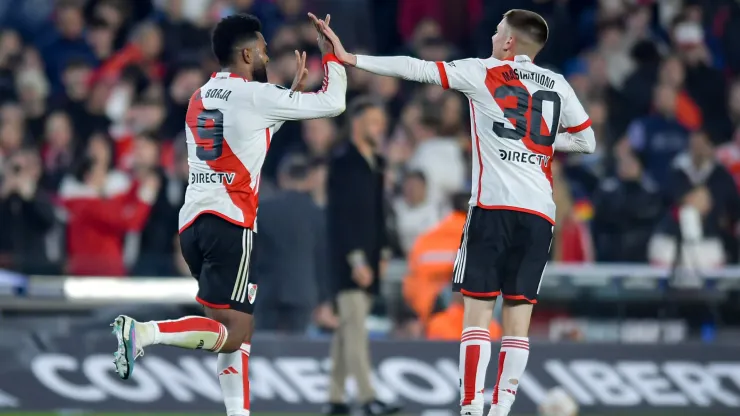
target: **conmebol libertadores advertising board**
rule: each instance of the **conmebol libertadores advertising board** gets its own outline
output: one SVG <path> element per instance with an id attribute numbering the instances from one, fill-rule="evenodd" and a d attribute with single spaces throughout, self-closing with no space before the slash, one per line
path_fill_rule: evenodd
<path id="1" fill-rule="evenodd" d="M 532 414 L 548 389 L 559 386 L 571 393 L 583 411 L 648 410 L 675 411 L 679 414 L 740 414 L 740 347 L 705 345 L 533 344 L 526 374 L 522 379 L 516 406 L 518 413 Z M 106 334 L 91 333 L 81 337 L 46 342 L 53 350 L 40 351 L 26 345 L 0 351 L 0 410 L 35 410 L 72 409 L 114 412 L 121 411 L 158 411 L 223 412 L 216 372 L 216 356 L 202 351 L 190 351 L 154 346 L 139 360 L 132 380 L 121 381 L 113 370 L 112 353 L 116 342 Z M 372 345 L 375 384 L 380 399 L 402 402 L 409 413 L 417 413 L 427 410 L 455 410 L 459 399 L 457 367 L 458 345 L 453 343 L 375 341 Z M 254 342 L 250 364 L 252 402 L 254 411 L 283 412 L 318 412 L 327 397 L 329 361 L 327 357 L 330 345 L 324 341 L 259 339 Z M 492 360 L 489 370 L 487 388 L 492 388 L 496 362 Z M 355 387 L 350 379 L 348 389 L 351 398 Z"/>

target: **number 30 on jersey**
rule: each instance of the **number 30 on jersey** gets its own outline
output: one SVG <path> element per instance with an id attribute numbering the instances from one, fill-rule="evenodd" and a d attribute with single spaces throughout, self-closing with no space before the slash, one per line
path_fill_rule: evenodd
<path id="1" fill-rule="evenodd" d="M 560 96 L 555 91 L 545 90 L 539 90 L 530 96 L 527 90 L 523 86 L 507 85 L 501 85 L 494 90 L 493 95 L 496 100 L 507 100 L 511 97 L 516 97 L 516 106 L 503 108 L 504 117 L 512 121 L 513 128 L 509 128 L 502 122 L 493 122 L 493 132 L 500 137 L 512 140 L 521 140 L 529 137 L 533 143 L 543 146 L 552 146 L 559 127 L 561 104 Z M 543 112 L 543 102 L 552 102 L 553 119 L 549 129 L 549 134 L 542 134 Z"/>

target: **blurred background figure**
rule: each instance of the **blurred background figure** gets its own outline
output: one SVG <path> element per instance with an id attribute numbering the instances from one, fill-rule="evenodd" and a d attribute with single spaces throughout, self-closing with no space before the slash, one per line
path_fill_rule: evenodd
<path id="1" fill-rule="evenodd" d="M 653 262 L 672 265 L 677 262 L 688 267 L 706 268 L 723 266 L 727 261 L 736 262 L 738 249 L 737 224 L 740 217 L 740 196 L 731 176 L 724 167 L 717 163 L 714 147 L 707 133 L 700 130 L 691 135 L 688 151 L 680 155 L 675 159 L 671 173 L 671 209 L 650 245 L 650 258 Z"/>
<path id="2" fill-rule="evenodd" d="M 68 249 L 67 271 L 72 274 L 94 276 L 124 276 L 136 255 L 124 252 L 127 247 L 126 241 L 131 232 L 139 232 L 145 224 L 161 185 L 159 177 L 153 172 L 148 173 L 142 180 L 133 181 L 123 173 L 113 168 L 113 158 L 112 143 L 105 135 L 96 135 L 90 140 L 85 157 L 77 165 L 73 174 L 66 176 L 61 185 L 59 194 L 67 216 L 66 241 Z"/>
<path id="3" fill-rule="evenodd" d="M 583 218 L 579 217 L 570 186 L 565 179 L 559 162 L 552 160 L 553 188 L 553 198 L 557 207 L 551 254 L 551 260 L 566 263 L 585 263 L 593 261 L 594 257 L 591 233 Z"/>
<path id="4" fill-rule="evenodd" d="M 408 272 L 403 281 L 403 297 L 405 302 L 415 314 L 422 324 L 426 324 L 431 314 L 443 310 L 446 306 L 444 301 L 446 292 L 451 282 L 449 277 L 452 273 L 469 207 L 468 201 L 469 197 L 468 193 L 459 193 L 453 196 L 451 205 L 453 209 L 442 221 L 429 230 L 419 235 L 416 239 L 408 254 Z"/>
<path id="5" fill-rule="evenodd" d="M 397 412 L 397 408 L 378 400 L 371 382 L 371 368 L 368 333 L 365 324 L 375 297 L 379 294 L 380 282 L 384 272 L 383 257 L 389 255 L 384 206 L 384 178 L 385 160 L 378 154 L 385 138 L 387 118 L 383 104 L 366 97 L 358 97 L 350 104 L 347 111 L 347 125 L 349 137 L 337 149 L 329 165 L 327 212 L 333 285 L 332 290 L 338 310 L 339 325 L 334 334 L 331 350 L 332 367 L 328 414 L 349 414 L 349 409 L 344 400 L 346 378 L 351 375 L 358 385 L 358 401 L 363 407 L 364 414 L 388 414 Z"/>
<path id="6" fill-rule="evenodd" d="M 463 329 L 463 318 L 464 314 L 463 303 L 463 296 L 458 293 L 453 293 L 451 297 L 451 301 L 448 307 L 444 310 L 436 313 L 432 315 L 426 327 L 426 338 L 431 340 L 444 341 L 458 341 Z M 492 316 L 491 322 L 488 328 L 490 334 L 491 340 L 500 340 L 502 336 L 502 329 L 499 323 L 495 321 Z"/>
<path id="7" fill-rule="evenodd" d="M 157 184 L 157 192 L 146 221 L 137 238 L 137 256 L 130 260 L 134 263 L 131 273 L 140 276 L 177 275 L 173 262 L 174 255 L 171 243 L 177 234 L 177 224 L 179 210 L 184 198 L 183 190 L 177 189 L 173 181 L 160 165 L 161 155 L 161 144 L 148 134 L 140 134 L 134 140 L 132 153 L 133 161 L 131 172 L 133 178 L 140 183 L 150 181 Z"/>
<path id="8" fill-rule="evenodd" d="M 429 202 L 427 195 L 427 185 L 425 175 L 418 171 L 413 171 L 406 174 L 403 180 L 402 187 L 402 196 L 396 199 L 393 204 L 393 212 L 395 213 L 396 229 L 400 239 L 400 246 L 404 253 L 408 253 L 414 243 L 420 235 L 435 225 L 440 221 L 440 208 L 435 204 Z"/>
<path id="9" fill-rule="evenodd" d="M 628 130 L 628 141 L 634 151 L 644 160 L 650 175 L 657 181 L 661 183 L 667 179 L 673 158 L 686 148 L 688 141 L 688 130 L 678 122 L 676 117 L 678 94 L 676 88 L 669 85 L 659 85 L 654 88 L 653 103 L 655 113 L 634 121 Z"/>
<path id="10" fill-rule="evenodd" d="M 12 269 L 31 274 L 54 274 L 59 271 L 58 265 L 51 262 L 46 247 L 46 237 L 56 222 L 53 205 L 50 196 L 39 185 L 42 173 L 39 157 L 33 149 L 16 151 L 5 164 L 2 183 L 0 185 L 0 242 L 0 267 Z"/>
<path id="11" fill-rule="evenodd" d="M 258 218 L 258 233 L 251 267 L 260 291 L 261 302 L 257 304 L 256 329 L 262 330 L 298 334 L 306 333 L 319 306 L 329 301 L 327 261 L 329 257 L 326 242 L 326 224 L 323 210 L 316 204 L 311 193 L 313 185 L 323 186 L 322 183 L 312 183 L 312 167 L 305 157 L 296 155 L 285 158 L 281 163 L 278 173 L 278 191 L 269 197 L 260 199 L 261 208 Z"/>
<path id="12" fill-rule="evenodd" d="M 647 261 L 647 245 L 655 226 L 664 213 L 664 200 L 657 183 L 644 173 L 640 161 L 630 150 L 618 157 L 615 176 L 603 180 L 593 199 L 595 214 L 593 221 L 593 232 L 597 260 L 603 262 L 633 262 L 642 263 Z"/>
<path id="13" fill-rule="evenodd" d="M 423 114 L 414 137 L 415 150 L 407 164 L 410 168 L 422 172 L 427 182 L 428 197 L 431 203 L 442 208 L 452 193 L 462 190 L 467 179 L 461 155 L 461 150 L 454 137 L 442 136 L 440 114 L 435 112 L 430 114 L 427 109 Z"/>

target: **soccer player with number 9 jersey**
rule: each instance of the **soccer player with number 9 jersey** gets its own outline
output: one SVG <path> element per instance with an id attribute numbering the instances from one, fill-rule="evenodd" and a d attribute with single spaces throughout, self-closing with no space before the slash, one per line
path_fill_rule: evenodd
<path id="1" fill-rule="evenodd" d="M 120 378 L 127 379 L 132 375 L 136 358 L 143 354 L 143 348 L 155 344 L 210 351 L 218 354 L 217 370 L 227 415 L 250 415 L 248 366 L 253 326 L 252 315 L 259 285 L 250 278 L 250 258 L 257 214 L 260 171 L 273 137 L 285 121 L 329 117 L 341 114 L 344 110 L 347 83 L 345 69 L 332 52 L 332 45 L 318 32 L 319 48 L 322 52 L 325 75 L 322 89 L 314 94 L 301 92 L 308 72 L 305 68 L 306 55 L 296 51 L 297 73 L 291 89 L 267 83 L 266 66 L 269 60 L 259 20 L 251 15 L 234 15 L 222 19 L 215 28 L 212 38 L 213 49 L 222 69 L 212 74 L 210 80 L 193 94 L 188 105 L 185 128 L 188 153 L 189 181 L 179 220 L 181 251 L 199 287 L 196 300 L 203 305 L 206 317 L 192 316 L 170 321 L 138 322 L 125 315 L 118 316 L 112 324 L 118 344 L 114 362 Z M 318 18 L 309 14 L 318 30 Z"/>
<path id="2" fill-rule="evenodd" d="M 595 139 L 589 118 L 571 87 L 563 76 L 535 65 L 533 61 L 548 39 L 548 27 L 541 15 L 525 10 L 511 10 L 505 14 L 494 35 L 492 56 L 485 59 L 466 59 L 450 62 L 429 62 L 407 57 L 376 57 L 350 54 L 344 49 L 335 33 L 323 22 L 319 22 L 322 31 L 333 44 L 336 56 L 344 63 L 377 74 L 437 85 L 462 92 L 468 98 L 471 116 L 471 134 L 473 154 L 472 191 L 469 210 L 454 268 L 453 288 L 464 296 L 464 328 L 461 338 L 459 371 L 462 415 L 482 416 L 484 382 L 491 355 L 491 345 L 488 329 L 497 296 L 503 296 L 503 337 L 498 359 L 498 372 L 489 416 L 507 416 L 511 408 L 529 355 L 529 323 L 551 247 L 556 207 L 552 195 L 552 159 L 554 151 L 592 153 L 595 147 Z"/>

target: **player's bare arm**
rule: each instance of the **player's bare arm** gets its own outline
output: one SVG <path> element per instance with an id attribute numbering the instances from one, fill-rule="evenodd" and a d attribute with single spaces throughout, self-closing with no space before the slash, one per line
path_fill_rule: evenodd
<path id="1" fill-rule="evenodd" d="M 329 117 L 334 117 L 342 113 L 346 106 L 346 95 L 347 79 L 345 69 L 339 59 L 335 56 L 333 45 L 319 30 L 318 18 L 309 12 L 309 17 L 317 29 L 317 38 L 318 46 L 322 54 L 325 75 L 321 90 L 310 93 L 303 93 L 305 78 L 305 55 L 296 51 L 296 66 L 297 72 L 290 90 L 270 84 L 262 84 L 260 93 L 251 97 L 256 100 L 250 104 L 263 110 L 267 119 L 276 123 L 291 120 L 300 120 Z M 331 18 L 328 14 L 325 19 L 320 20 L 325 24 Z"/>
<path id="2" fill-rule="evenodd" d="M 296 74 L 291 87 L 291 91 L 303 92 L 305 89 L 308 73 L 308 69 L 306 67 L 306 55 L 305 51 L 301 52 L 295 49 L 296 63 Z M 316 23 L 318 20 L 312 13 L 308 13 L 309 17 L 312 21 L 317 29 L 319 46 L 324 54 L 322 46 L 326 46 L 326 40 Z M 330 20 L 330 15 L 327 15 L 325 19 L 327 26 Z M 331 47 L 330 43 L 328 47 Z"/>
<path id="3" fill-rule="evenodd" d="M 357 55 L 350 53 L 345 49 L 336 33 L 331 29 L 325 21 L 319 20 L 317 23 L 321 31 L 332 44 L 334 48 L 334 54 L 343 64 L 353 66 L 379 75 L 395 77 L 407 80 L 444 86 L 437 63 L 433 62 L 425 61 L 405 56 L 387 57 L 378 57 L 363 55 Z"/>
<path id="4" fill-rule="evenodd" d="M 300 52 L 295 49 L 296 63 L 296 73 L 291 88 L 292 91 L 302 92 L 305 91 L 305 85 L 308 75 L 308 70 L 306 67 L 306 62 L 307 56 L 305 51 Z M 319 20 L 312 13 L 308 13 L 309 19 L 313 22 L 318 34 L 317 40 L 319 48 L 322 54 L 330 53 L 333 51 L 333 47 L 323 34 L 320 28 L 317 24 Z M 328 13 L 324 20 L 328 26 L 331 17 Z"/>

